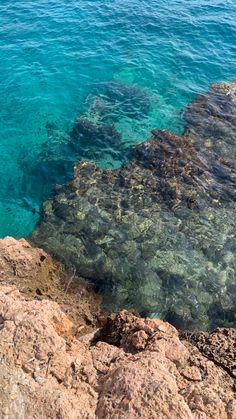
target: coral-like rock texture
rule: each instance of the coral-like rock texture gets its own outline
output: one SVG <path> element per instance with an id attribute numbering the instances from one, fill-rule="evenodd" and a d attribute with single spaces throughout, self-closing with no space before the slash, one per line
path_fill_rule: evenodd
<path id="1" fill-rule="evenodd" d="M 72 334 L 72 323 L 61 310 L 57 303 L 45 300 L 39 301 L 26 299 L 14 286 L 0 285 L 0 417 L 9 419 L 42 418 L 80 419 L 107 418 L 127 419 L 136 418 L 209 419 L 207 418 L 232 419 L 236 418 L 236 403 L 234 391 L 234 380 L 230 373 L 221 366 L 221 357 L 225 358 L 223 351 L 216 364 L 191 343 L 180 341 L 177 330 L 172 326 L 160 320 L 141 319 L 128 312 L 122 312 L 109 318 L 106 325 L 95 336 L 90 346 L 76 339 Z M 233 334 L 228 341 L 229 346 L 236 343 Z M 221 330 L 217 334 L 221 340 Z M 227 353 L 227 344 L 224 349 Z"/>
<path id="2" fill-rule="evenodd" d="M 151 138 L 132 149 L 131 160 L 117 170 L 105 170 L 98 168 L 91 162 L 80 162 L 75 168 L 73 180 L 65 185 L 55 187 L 54 196 L 44 204 L 41 220 L 31 239 L 69 267 L 75 267 L 77 273 L 92 281 L 105 296 L 105 301 L 112 309 L 133 307 L 141 314 L 166 319 L 180 328 L 205 329 L 236 324 L 235 259 L 236 237 L 235 231 L 236 219 L 235 204 L 236 192 L 235 188 L 236 172 L 235 161 L 236 141 L 236 83 L 221 83 L 211 85 L 208 92 L 199 96 L 182 113 L 187 128 L 182 136 L 154 129 Z"/>

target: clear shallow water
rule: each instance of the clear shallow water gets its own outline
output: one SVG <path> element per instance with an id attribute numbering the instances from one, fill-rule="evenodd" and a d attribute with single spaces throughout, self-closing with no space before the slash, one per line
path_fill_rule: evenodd
<path id="1" fill-rule="evenodd" d="M 230 80 L 236 77 L 236 4 L 233 0 L 225 1 L 186 0 L 154 1 L 90 1 L 36 0 L 18 1 L 2 0 L 0 6 L 0 148 L 1 152 L 0 173 L 1 178 L 0 199 L 0 236 L 10 235 L 21 237 L 31 232 L 39 216 L 40 204 L 49 196 L 53 183 L 62 182 L 70 176 L 75 154 L 68 155 L 68 149 L 64 145 L 75 119 L 82 114 L 89 115 L 90 119 L 97 120 L 105 100 L 106 112 L 110 112 L 112 122 L 121 134 L 123 142 L 130 145 L 147 137 L 150 129 L 157 127 L 179 132 L 183 129 L 180 111 L 198 92 L 206 89 L 209 82 L 221 80 Z M 88 144 L 86 154 L 102 166 L 117 166 L 122 162 L 106 154 L 97 156 L 92 145 Z M 114 101 L 104 88 L 109 82 L 118 83 Z M 141 93 L 133 96 L 133 90 L 128 91 L 126 86 L 138 88 Z M 66 166 L 59 164 L 62 155 L 71 163 Z M 148 108 L 144 111 L 142 105 L 146 99 L 139 99 L 147 97 Z M 126 99 L 128 106 L 122 104 Z"/>

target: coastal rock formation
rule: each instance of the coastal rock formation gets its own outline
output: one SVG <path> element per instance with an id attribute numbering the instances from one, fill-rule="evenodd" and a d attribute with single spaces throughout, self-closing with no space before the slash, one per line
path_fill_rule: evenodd
<path id="1" fill-rule="evenodd" d="M 91 332 L 98 326 L 97 317 L 102 317 L 100 297 L 91 290 L 83 279 L 76 276 L 75 272 L 69 273 L 65 272 L 59 263 L 57 263 L 41 249 L 33 248 L 25 239 L 17 240 L 11 237 L 7 237 L 4 239 L 0 240 L 0 286 L 15 286 L 27 298 L 34 298 L 38 300 L 51 300 L 60 303 L 61 307 L 73 323 L 73 333 L 77 335 Z"/>
<path id="2" fill-rule="evenodd" d="M 122 83 L 117 80 L 113 80 L 102 83 L 94 84 L 90 92 L 84 99 L 84 105 L 75 121 L 70 126 L 62 127 L 49 119 L 45 125 L 47 139 L 39 148 L 37 143 L 33 152 L 26 147 L 19 155 L 19 164 L 23 170 L 22 187 L 28 197 L 29 202 L 40 203 L 51 195 L 51 186 L 56 183 L 62 184 L 73 177 L 73 165 L 78 161 L 87 159 L 95 162 L 101 167 L 117 168 L 129 159 L 129 151 L 126 145 L 126 138 L 123 138 L 116 125 L 122 118 L 136 120 L 147 117 L 150 107 L 150 95 L 144 90 L 135 86 Z M 31 209 L 26 201 L 26 208 L 34 211 L 34 205 Z"/>
<path id="3" fill-rule="evenodd" d="M 121 140 L 121 135 L 116 130 L 113 124 L 99 122 L 88 116 L 84 116 L 78 118 L 75 122 L 70 133 L 70 141 L 67 145 L 72 149 L 74 156 L 79 156 L 80 160 L 85 159 L 93 159 L 94 161 L 98 161 L 102 159 L 105 161 L 107 156 L 109 161 L 109 157 L 118 162 L 124 161 L 125 147 Z"/>
<path id="4" fill-rule="evenodd" d="M 235 147 L 236 125 L 236 114 L 235 110 L 236 104 L 236 82 L 234 83 L 213 83 L 210 87 L 209 91 L 198 96 L 193 102 L 189 104 L 183 112 L 184 118 L 186 122 L 186 134 L 190 135 L 196 139 L 200 138 L 207 149 L 211 149 L 219 155 L 222 159 L 227 158 L 235 169 Z"/>
<path id="5" fill-rule="evenodd" d="M 8 419 L 43 418 L 82 418 L 118 418 L 152 418 L 195 419 L 204 418 L 234 419 L 236 415 L 236 403 L 234 389 L 234 380 L 229 372 L 222 367 L 220 357 L 216 364 L 200 352 L 197 347 L 185 341 L 181 342 L 174 327 L 159 320 L 141 319 L 127 312 L 122 312 L 110 318 L 90 347 L 72 336 L 72 324 L 55 302 L 28 300 L 15 287 L 0 285 L 0 357 L 1 361 L 0 378 L 0 416 Z M 235 345 L 235 335 L 232 342 L 233 334 L 228 341 L 228 346 Z M 220 340 L 221 331 L 217 332 Z"/>
<path id="6" fill-rule="evenodd" d="M 181 332 L 181 339 L 185 339 L 195 345 L 205 356 L 214 361 L 214 363 L 219 365 L 227 371 L 232 377 L 236 378 L 236 351 L 235 347 L 236 337 L 236 329 L 231 328 L 231 329 L 224 328 L 220 329 L 217 329 L 211 333 L 201 332 Z"/>
<path id="7" fill-rule="evenodd" d="M 128 311 L 121 312 L 102 319 L 102 326 L 92 332 L 84 328 L 84 319 L 81 315 L 84 310 L 84 299 L 79 299 L 77 288 L 70 294 L 66 289 L 63 296 L 61 281 L 62 270 L 46 253 L 39 249 L 34 249 L 24 240 L 17 241 L 11 238 L 0 240 L 0 417 L 9 419 L 42 418 L 60 419 L 130 418 L 216 419 L 234 419 L 236 415 L 235 380 L 235 356 L 236 334 L 234 329 L 219 329 L 212 333 L 179 333 L 173 326 L 160 320 L 144 319 Z M 74 318 L 76 325 L 71 322 L 72 314 L 77 310 L 81 313 Z M 38 295 L 36 284 L 41 291 L 45 295 Z M 82 332 L 80 337 L 77 333 L 78 327 Z M 91 301 L 95 301 L 91 290 Z M 18 291 L 17 287 L 21 287 L 22 292 Z M 64 305 L 67 298 L 68 306 Z M 64 314 L 66 310 L 69 318 Z"/>
<path id="8" fill-rule="evenodd" d="M 1 329 L 0 349 L 1 367 L 0 390 L 1 394 L 0 403 L 0 416 L 4 418 L 40 418 L 44 417 L 59 418 L 94 417 L 91 411 L 95 411 L 96 403 L 96 397 L 90 386 L 84 380 L 78 380 L 73 391 L 70 384 L 73 380 L 73 368 L 82 367 L 85 362 L 89 365 L 91 361 L 91 357 L 80 342 L 67 340 L 63 337 L 71 332 L 72 324 L 62 312 L 56 303 L 47 301 L 26 301 L 13 286 L 0 286 L 0 307 Z"/>
<path id="9" fill-rule="evenodd" d="M 88 162 L 80 162 L 74 170 L 74 179 L 65 185 L 55 187 L 54 196 L 44 204 L 41 221 L 30 239 L 67 265 L 75 267 L 77 273 L 92 281 L 105 296 L 105 300 L 112 310 L 122 307 L 133 307 L 141 313 L 169 320 L 178 327 L 205 329 L 223 325 L 232 325 L 236 323 L 235 274 L 236 261 L 235 257 L 236 237 L 235 187 L 236 171 L 233 159 L 235 155 L 236 107 L 236 84 L 219 84 L 211 86 L 209 92 L 199 97 L 183 111 L 186 122 L 186 133 L 181 136 L 158 130 L 153 130 L 151 139 L 133 148 L 131 160 L 117 170 L 103 170 Z"/>

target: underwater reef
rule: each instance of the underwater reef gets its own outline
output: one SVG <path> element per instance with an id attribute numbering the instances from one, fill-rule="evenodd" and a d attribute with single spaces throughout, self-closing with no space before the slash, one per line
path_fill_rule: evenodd
<path id="1" fill-rule="evenodd" d="M 42 247 L 68 267 L 74 267 L 77 274 L 90 280 L 103 295 L 106 306 L 112 310 L 132 307 L 143 315 L 164 319 L 181 328 L 196 329 L 208 329 L 224 325 L 236 325 L 236 237 L 235 232 L 236 218 L 235 205 L 236 191 L 235 187 L 236 175 L 235 157 L 236 145 L 236 83 L 218 83 L 210 85 L 208 92 L 200 95 L 182 111 L 186 128 L 182 136 L 156 129 L 152 131 L 151 138 L 133 148 L 130 153 L 130 160 L 118 169 L 100 169 L 93 162 L 82 161 L 74 168 L 74 179 L 62 186 L 55 186 L 52 198 L 44 203 L 41 219 L 30 239 L 34 244 Z M 76 124 L 73 130 L 76 135 Z"/>
<path id="2" fill-rule="evenodd" d="M 137 86 L 123 83 L 118 80 L 112 80 L 105 82 L 95 83 L 91 92 L 86 99 L 86 103 L 90 104 L 89 109 L 89 114 L 95 119 L 101 120 L 105 123 L 118 121 L 122 116 L 129 117 L 133 119 L 142 119 L 147 116 L 150 110 L 150 99 L 149 95 L 145 90 Z"/>
<path id="3" fill-rule="evenodd" d="M 130 158 L 129 148 L 127 144 L 131 140 L 121 133 L 117 124 L 123 118 L 129 118 L 137 121 L 147 117 L 150 110 L 150 94 L 141 88 L 114 80 L 102 83 L 96 83 L 91 88 L 88 95 L 83 98 L 83 104 L 78 116 L 63 128 L 49 118 L 44 126 L 46 139 L 39 148 L 37 144 L 31 151 L 27 147 L 20 152 L 18 163 L 22 169 L 23 181 L 22 179 L 23 188 L 26 193 L 28 202 L 37 207 L 51 195 L 52 185 L 57 184 L 63 184 L 73 177 L 73 167 L 76 162 L 83 160 L 93 160 L 99 167 L 108 168 L 118 168 Z M 31 211 L 30 206 L 26 204 L 26 209 Z"/>
<path id="4" fill-rule="evenodd" d="M 65 131 L 61 131 L 55 122 L 48 120 L 45 126 L 47 135 L 47 139 L 42 145 L 39 152 L 34 151 L 38 158 L 33 157 L 27 148 L 20 156 L 19 162 L 26 177 L 25 183 L 27 183 L 27 175 L 35 179 L 35 184 L 42 185 L 44 199 L 50 195 L 51 189 L 51 185 L 57 183 L 64 183 L 73 177 L 73 165 L 80 160 L 93 160 L 101 167 L 117 168 L 129 158 L 129 150 L 126 143 L 127 139 L 122 137 L 121 133 L 116 129 L 116 123 L 120 121 L 122 117 L 138 120 L 147 117 L 150 107 L 150 96 L 145 90 L 135 86 L 126 84 L 115 80 L 95 84 L 91 89 L 89 93 L 84 99 L 84 103 L 79 115 Z M 31 195 L 36 196 L 34 187 Z"/>

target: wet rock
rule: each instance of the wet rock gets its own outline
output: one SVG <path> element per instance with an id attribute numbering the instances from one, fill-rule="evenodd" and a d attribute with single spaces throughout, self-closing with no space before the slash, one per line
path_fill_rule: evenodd
<path id="1" fill-rule="evenodd" d="M 186 123 L 186 134 L 190 134 L 192 137 L 197 138 L 200 146 L 204 146 L 208 149 L 215 151 L 224 163 L 224 159 L 228 159 L 229 164 L 235 166 L 235 162 L 236 148 L 235 144 L 236 126 L 236 116 L 235 112 L 236 102 L 236 82 L 230 83 L 214 83 L 210 85 L 209 91 L 198 96 L 193 102 L 189 104 L 183 112 L 183 116 Z"/>
<path id="2" fill-rule="evenodd" d="M 74 266 L 79 274 L 91 280 L 104 295 L 107 306 L 114 310 L 123 307 L 137 309 L 140 313 L 166 319 L 179 327 L 206 329 L 222 325 L 236 325 L 235 309 L 236 305 L 235 293 L 231 292 L 234 286 L 236 261 L 235 256 L 236 243 L 235 236 L 236 217 L 235 212 L 235 190 L 236 170 L 232 160 L 235 150 L 235 120 L 233 113 L 236 109 L 235 91 L 233 83 L 230 88 L 224 85 L 212 86 L 207 94 L 200 97 L 187 108 L 184 116 L 188 124 L 185 135 L 179 136 L 161 130 L 153 130 L 151 138 L 133 148 L 131 160 L 117 170 L 103 170 L 88 162 L 80 162 L 75 169 L 74 178 L 70 183 L 56 188 L 52 199 L 45 203 L 41 221 L 31 237 L 32 241 L 41 246 L 68 266 Z M 216 142 L 226 142 L 227 154 L 219 154 L 217 147 L 206 147 L 206 140 Z M 218 135 L 218 121 L 224 125 L 230 124 L 231 130 L 226 137 Z M 208 127 L 211 134 L 204 137 L 203 126 Z M 217 115 L 216 125 L 212 122 Z"/>
<path id="3" fill-rule="evenodd" d="M 102 122 L 95 122 L 89 117 L 82 116 L 76 120 L 70 133 L 71 142 L 70 145 L 80 157 L 80 159 L 91 159 L 95 161 L 102 160 L 106 160 L 107 155 L 120 162 L 124 160 L 125 148 L 121 140 L 121 135 L 116 130 L 113 124 L 109 124 Z"/>
<path id="4" fill-rule="evenodd" d="M 91 115 L 86 115 L 78 117 L 67 132 L 61 132 L 52 124 L 47 124 L 48 139 L 41 147 L 39 151 L 33 150 L 33 154 L 29 153 L 29 149 L 20 157 L 19 162 L 23 170 L 22 187 L 29 199 L 38 202 L 46 199 L 51 193 L 53 184 L 62 184 L 73 177 L 73 168 L 75 163 L 84 159 L 92 160 L 97 163 L 102 167 L 118 167 L 128 159 L 129 152 L 122 141 L 121 136 L 116 130 L 112 121 L 108 123 L 100 121 L 95 121 Z M 31 181 L 29 185 L 28 178 L 29 174 Z"/>
<path id="5" fill-rule="evenodd" d="M 93 90 L 87 99 L 88 104 L 90 102 L 89 112 L 90 114 L 98 117 L 104 121 L 118 121 L 120 118 L 125 117 L 139 119 L 144 118 L 148 113 L 150 109 L 150 97 L 146 91 L 136 86 L 123 83 L 118 80 L 112 80 L 104 83 L 99 83 L 94 86 Z"/>

